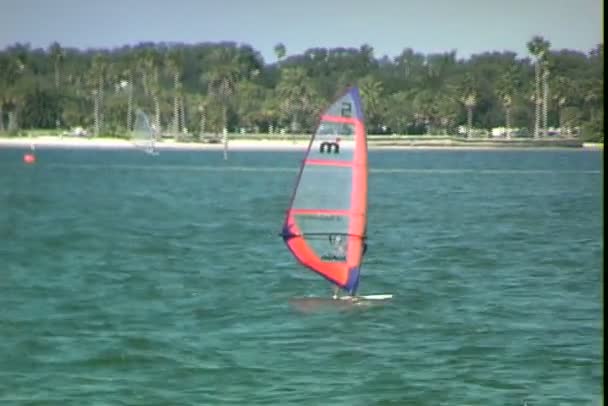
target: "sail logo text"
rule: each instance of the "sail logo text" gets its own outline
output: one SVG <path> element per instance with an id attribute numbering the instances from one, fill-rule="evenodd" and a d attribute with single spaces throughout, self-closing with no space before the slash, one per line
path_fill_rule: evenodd
<path id="1" fill-rule="evenodd" d="M 344 117 L 351 117 L 352 115 L 352 104 L 348 102 L 343 102 L 341 108 L 341 115 Z"/>
<path id="2" fill-rule="evenodd" d="M 338 154 L 339 154 L 340 148 L 339 144 L 336 142 L 331 142 L 325 141 L 320 144 L 320 150 L 319 148 L 320 153 L 325 153 L 327 149 L 327 153 L 331 153 L 333 149 L 333 153 Z"/>
<path id="3" fill-rule="evenodd" d="M 343 255 L 327 254 L 321 256 L 321 259 L 325 261 L 345 261 L 346 259 L 347 258 Z"/>

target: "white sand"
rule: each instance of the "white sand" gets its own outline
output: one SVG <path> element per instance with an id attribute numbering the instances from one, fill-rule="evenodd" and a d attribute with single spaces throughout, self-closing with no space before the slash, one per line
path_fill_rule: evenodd
<path id="1" fill-rule="evenodd" d="M 112 149 L 132 149 L 136 148 L 133 143 L 127 140 L 106 138 L 97 138 L 91 139 L 83 138 L 42 136 L 44 137 L 20 138 L 0 138 L 0 147 L 24 147 L 29 148 L 32 144 L 36 147 L 67 148 L 89 148 Z M 230 150 L 300 150 L 305 149 L 308 145 L 308 141 L 298 141 L 270 140 L 230 140 L 228 146 Z M 195 150 L 223 150 L 223 144 L 186 143 L 165 140 L 156 144 L 156 146 L 159 150 L 170 149 Z"/>
<path id="2" fill-rule="evenodd" d="M 0 138 L 0 147 L 19 147 L 28 148 L 32 145 L 44 148 L 68 148 L 131 149 L 137 148 L 129 140 L 106 138 L 84 138 L 49 136 L 41 136 L 38 137 Z M 496 150 L 531 149 L 541 149 L 566 148 L 561 146 L 510 145 L 506 144 L 488 145 L 481 143 L 477 145 L 455 144 L 450 141 L 437 140 L 419 141 L 410 141 L 404 140 L 402 145 L 391 145 L 385 141 L 379 145 L 372 141 L 368 141 L 368 149 L 373 150 L 379 149 L 386 150 L 431 150 L 435 149 L 458 150 Z M 301 150 L 307 149 L 309 140 L 271 140 L 267 139 L 249 140 L 236 139 L 229 141 L 228 150 L 286 151 Z M 199 143 L 184 143 L 167 140 L 163 140 L 155 145 L 160 150 L 215 150 L 220 151 L 224 148 L 222 143 L 211 144 Z M 583 148 L 603 148 L 603 144 L 583 144 Z"/>

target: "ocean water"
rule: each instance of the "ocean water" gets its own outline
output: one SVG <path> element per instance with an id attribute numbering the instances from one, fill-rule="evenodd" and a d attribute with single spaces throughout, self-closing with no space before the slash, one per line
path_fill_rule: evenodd
<path id="1" fill-rule="evenodd" d="M 303 152 L 232 152 L 225 162 L 220 152 L 164 151 L 155 157 L 134 151 L 37 149 L 38 164 L 23 165 L 21 149 L 0 149 L 0 404 L 19 405 L 597 405 L 603 402 L 602 260 L 603 256 L 603 152 L 575 150 L 454 151 L 370 151 L 369 245 L 360 286 L 361 294 L 394 293 L 395 299 L 383 306 L 303 309 L 289 304 L 295 296 L 331 296 L 326 281 L 297 265 L 278 235 Z"/>

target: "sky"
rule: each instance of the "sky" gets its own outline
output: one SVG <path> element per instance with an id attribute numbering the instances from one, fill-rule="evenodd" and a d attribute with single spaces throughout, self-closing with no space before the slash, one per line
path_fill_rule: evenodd
<path id="1" fill-rule="evenodd" d="M 288 56 L 316 47 L 359 47 L 364 44 L 372 45 L 376 58 L 386 56 L 393 58 L 406 48 L 425 54 L 456 51 L 458 58 L 468 58 L 472 55 L 489 51 L 513 51 L 521 58 L 529 56 L 525 44 L 535 35 L 541 35 L 550 42 L 552 49 L 570 49 L 587 52 L 603 41 L 603 0 L 313 0 L 0 0 L 0 50 L 16 43 L 28 43 L 34 48 L 46 48 L 55 40 L 65 47 L 88 48 L 112 48 L 144 42 L 180 42 L 188 44 L 228 41 L 249 45 L 261 53 L 266 63 L 275 63 L 274 47 L 279 42 L 285 44 Z"/>

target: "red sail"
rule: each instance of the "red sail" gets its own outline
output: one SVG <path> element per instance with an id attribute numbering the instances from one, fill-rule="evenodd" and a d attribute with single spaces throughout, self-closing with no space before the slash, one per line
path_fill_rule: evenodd
<path id="1" fill-rule="evenodd" d="M 358 88 L 354 87 L 349 89 L 324 111 L 310 143 L 299 173 L 289 209 L 284 223 L 282 235 L 287 246 L 299 262 L 354 295 L 358 285 L 360 268 L 364 252 L 367 204 L 367 151 L 366 132 Z"/>

